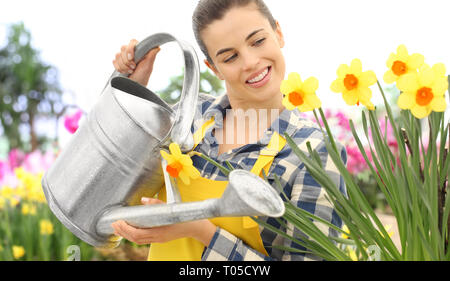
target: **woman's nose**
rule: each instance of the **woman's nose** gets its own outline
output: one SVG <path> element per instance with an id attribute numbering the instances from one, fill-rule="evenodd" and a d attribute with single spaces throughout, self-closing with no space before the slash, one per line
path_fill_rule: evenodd
<path id="1" fill-rule="evenodd" d="M 249 52 L 244 52 L 246 53 L 241 53 L 241 55 L 243 63 L 243 69 L 246 71 L 252 70 L 256 68 L 256 67 L 259 63 L 259 56 L 256 55 L 256 54 Z"/>

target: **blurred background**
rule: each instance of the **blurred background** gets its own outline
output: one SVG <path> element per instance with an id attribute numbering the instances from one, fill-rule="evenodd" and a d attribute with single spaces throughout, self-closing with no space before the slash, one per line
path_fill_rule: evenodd
<path id="1" fill-rule="evenodd" d="M 3 1 L 0 13 L 0 260 L 25 259 L 68 259 L 67 247 L 74 243 L 82 246 L 83 259 L 109 259 L 108 253 L 101 253 L 80 242 L 61 226 L 49 211 L 41 193 L 40 178 L 89 112 L 113 71 L 112 61 L 116 53 L 133 38 L 140 40 L 154 33 L 167 32 L 192 44 L 197 51 L 201 66 L 201 91 L 219 96 L 225 92 L 222 82 L 213 76 L 203 64 L 204 57 L 196 44 L 191 27 L 191 16 L 197 0 L 68 1 L 45 0 L 35 1 Z M 388 57 L 401 44 L 405 44 L 409 52 L 423 54 L 427 64 L 443 63 L 450 68 L 450 57 L 448 53 L 448 1 L 442 0 L 417 1 L 413 0 L 380 1 L 332 0 L 303 1 L 265 0 L 266 4 L 280 23 L 286 42 L 284 52 L 287 64 L 287 73 L 296 71 L 305 79 L 311 76 L 318 78 L 320 84 L 318 94 L 335 133 L 346 146 L 349 155 L 348 166 L 375 207 L 383 209 L 384 202 L 349 132 L 348 119 L 359 120 L 362 108 L 345 106 L 340 94 L 331 93 L 330 85 L 336 78 L 336 71 L 340 64 L 349 64 L 354 57 L 362 60 L 364 70 L 373 70 L 394 104 L 399 96 L 396 88 L 382 81 Z M 148 87 L 170 103 L 175 103 L 179 96 L 183 75 L 183 59 L 175 44 L 166 44 L 158 55 Z M 127 250 L 113 254 L 125 259 L 130 259 L 124 252 L 141 258 L 138 247 L 124 243 Z M 379 105 L 382 113 L 382 99 L 376 85 L 372 88 L 374 95 L 373 102 Z M 392 142 L 392 150 L 398 145 Z M 387 137 L 390 129 L 386 126 Z"/>

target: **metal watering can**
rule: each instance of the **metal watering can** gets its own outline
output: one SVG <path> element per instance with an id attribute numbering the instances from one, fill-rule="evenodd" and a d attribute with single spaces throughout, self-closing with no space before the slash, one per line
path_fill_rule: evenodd
<path id="1" fill-rule="evenodd" d="M 137 227 L 145 228 L 159 226 L 200 219 L 224 216 L 281 216 L 284 212 L 284 204 L 276 191 L 266 182 L 247 171 L 236 170 L 229 174 L 229 185 L 221 198 L 189 203 L 180 203 L 175 181 L 169 177 L 163 168 L 167 163 L 160 157 L 160 149 L 168 147 L 171 142 L 177 142 L 184 152 L 191 150 L 194 145 L 191 131 L 199 90 L 199 69 L 197 56 L 193 48 L 188 44 L 178 40 L 169 34 L 159 33 L 148 37 L 137 45 L 135 51 L 135 61 L 138 62 L 153 48 L 172 41 L 177 42 L 183 53 L 185 64 L 185 75 L 179 108 L 177 112 L 147 88 L 115 72 L 112 75 L 94 107 L 72 138 L 42 179 L 42 185 L 49 207 L 58 219 L 77 237 L 95 247 L 116 247 L 121 242 L 113 234 L 111 223 L 117 220 L 124 220 Z M 132 206 L 139 204 L 141 196 L 152 197 L 165 185 L 172 204 Z"/>

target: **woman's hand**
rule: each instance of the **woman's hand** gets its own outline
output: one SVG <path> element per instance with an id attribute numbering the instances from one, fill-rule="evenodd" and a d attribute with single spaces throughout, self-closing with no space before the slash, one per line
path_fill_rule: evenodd
<path id="1" fill-rule="evenodd" d="M 206 219 L 205 220 L 201 220 L 176 224 L 172 225 L 143 229 L 134 227 L 128 224 L 124 221 L 118 221 L 113 223 L 112 226 L 115 231 L 115 235 L 123 237 L 126 239 L 139 245 L 154 243 L 165 243 L 176 239 L 188 237 L 194 238 L 201 242 L 206 246 L 208 246 L 216 230 L 216 226 Z M 141 202 L 145 205 L 158 204 L 165 204 L 164 202 L 157 199 L 146 198 L 142 198 Z"/>
<path id="2" fill-rule="evenodd" d="M 129 75 L 129 78 L 139 83 L 144 86 L 147 86 L 150 76 L 152 72 L 155 59 L 157 54 L 160 50 L 159 46 L 149 51 L 145 57 L 136 65 L 134 61 L 134 49 L 138 42 L 136 39 L 132 39 L 128 45 L 121 46 L 121 51 L 117 53 L 113 62 L 115 69 L 119 72 L 123 74 Z"/>

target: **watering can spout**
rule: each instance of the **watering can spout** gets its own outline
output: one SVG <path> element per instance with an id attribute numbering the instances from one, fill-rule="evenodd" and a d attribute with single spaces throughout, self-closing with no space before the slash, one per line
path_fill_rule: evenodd
<path id="1" fill-rule="evenodd" d="M 284 203 L 275 190 L 265 181 L 250 172 L 243 170 L 233 170 L 229 176 L 229 182 L 227 187 L 221 198 L 210 199 L 202 201 L 172 204 L 162 204 L 112 208 L 103 214 L 98 221 L 96 230 L 98 235 L 103 236 L 107 236 L 113 233 L 112 223 L 119 220 L 123 220 L 132 225 L 139 228 L 148 228 L 161 226 L 196 220 L 218 217 L 261 216 L 279 217 L 283 215 L 285 210 Z"/>

